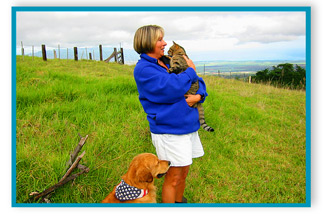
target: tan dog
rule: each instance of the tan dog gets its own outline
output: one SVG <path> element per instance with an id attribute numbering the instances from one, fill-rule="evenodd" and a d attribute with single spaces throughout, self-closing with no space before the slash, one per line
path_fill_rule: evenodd
<path id="1" fill-rule="evenodd" d="M 133 158 L 133 159 L 126 174 L 122 175 L 122 180 L 120 184 L 114 187 L 113 191 L 101 202 L 104 203 L 156 203 L 156 188 L 154 185 L 154 178 L 159 178 L 165 175 L 168 170 L 170 165 L 170 161 L 159 160 L 156 155 L 148 153 L 142 153 Z"/>

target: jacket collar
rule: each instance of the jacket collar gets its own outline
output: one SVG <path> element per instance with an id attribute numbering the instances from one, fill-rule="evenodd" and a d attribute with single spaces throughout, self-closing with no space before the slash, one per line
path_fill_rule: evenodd
<path id="1" fill-rule="evenodd" d="M 140 57 L 148 61 L 155 63 L 157 63 L 158 60 L 154 58 L 147 55 L 147 54 L 144 53 L 140 55 Z"/>
<path id="2" fill-rule="evenodd" d="M 146 60 L 150 62 L 158 64 L 158 60 L 154 58 L 147 55 L 147 54 L 144 53 L 140 55 L 141 58 Z M 166 56 L 163 56 L 160 58 L 161 62 L 162 60 L 164 64 L 167 65 L 168 68 L 170 64 L 170 58 Z"/>

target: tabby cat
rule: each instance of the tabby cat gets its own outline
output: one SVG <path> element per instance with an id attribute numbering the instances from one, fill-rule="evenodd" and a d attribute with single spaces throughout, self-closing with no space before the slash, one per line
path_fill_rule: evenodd
<path id="1" fill-rule="evenodd" d="M 188 68 L 186 61 L 183 57 L 183 55 L 187 56 L 188 57 L 184 49 L 184 48 L 177 44 L 173 41 L 173 44 L 168 51 L 168 54 L 170 58 L 170 67 L 168 71 L 170 73 L 174 73 L 178 74 L 184 71 Z M 201 103 L 196 103 L 196 104 L 191 107 L 197 107 L 199 114 L 199 121 L 202 128 L 207 131 L 212 132 L 215 130 L 211 127 L 206 124 L 204 114 L 204 109 Z M 191 85 L 191 87 L 186 94 L 188 94 L 195 95 L 199 88 L 199 82 L 197 81 Z"/>

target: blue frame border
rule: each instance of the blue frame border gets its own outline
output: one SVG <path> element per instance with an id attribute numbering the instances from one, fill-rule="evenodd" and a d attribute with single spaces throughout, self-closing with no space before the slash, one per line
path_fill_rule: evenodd
<path id="1" fill-rule="evenodd" d="M 257 6 L 253 7 L 212 7 L 191 7 L 185 6 L 187 7 L 12 7 L 12 81 L 12 136 L 12 162 L 11 166 L 12 170 L 12 207 L 311 207 L 311 6 L 289 7 L 261 7 Z M 16 30 L 17 12 L 55 12 L 119 12 L 174 12 L 176 11 L 181 12 L 305 12 L 306 18 L 306 174 L 306 203 L 227 203 L 193 204 L 165 204 L 161 203 L 157 204 L 100 204 L 87 203 L 37 204 L 16 203 L 16 119 Z"/>

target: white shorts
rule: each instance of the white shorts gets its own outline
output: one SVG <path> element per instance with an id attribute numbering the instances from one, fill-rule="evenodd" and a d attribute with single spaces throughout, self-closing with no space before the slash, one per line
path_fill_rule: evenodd
<path id="1" fill-rule="evenodd" d="M 165 134 L 157 134 L 151 133 L 153 145 L 155 146 L 157 155 L 160 160 L 166 160 L 171 162 L 171 166 L 187 166 L 192 164 L 192 159 L 195 158 L 201 157 L 205 154 L 197 131 L 192 133 L 183 135 Z"/>

